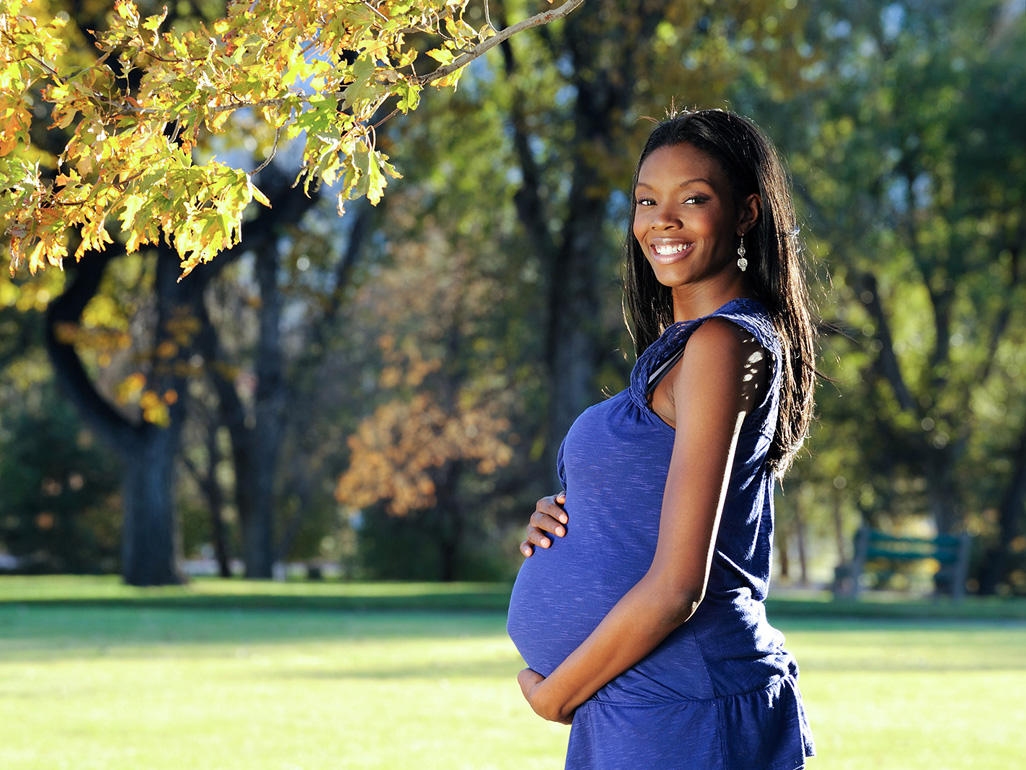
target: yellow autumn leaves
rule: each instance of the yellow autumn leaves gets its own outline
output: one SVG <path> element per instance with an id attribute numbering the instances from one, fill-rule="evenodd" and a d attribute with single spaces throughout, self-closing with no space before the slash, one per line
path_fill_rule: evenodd
<path id="1" fill-rule="evenodd" d="M 96 32 L 98 59 L 90 43 L 62 33 L 68 16 L 48 13 L 51 4 L 30 0 L 8 0 L 0 17 L 0 199 L 0 229 L 9 248 L 11 272 L 24 264 L 32 273 L 48 265 L 60 265 L 68 253 L 68 232 L 77 228 L 82 236 L 74 258 L 114 242 L 106 224 L 110 217 L 120 220 L 128 252 L 164 238 L 178 250 L 184 275 L 240 241 L 243 212 L 252 200 L 270 205 L 247 173 L 211 158 L 201 161 L 192 153 L 212 135 L 232 130 L 232 114 L 246 109 L 259 119 L 258 150 L 270 156 L 281 139 L 304 137 L 302 178 L 307 191 L 312 181 L 339 182 L 338 209 L 341 214 L 345 201 L 364 196 L 378 203 L 389 178 L 400 175 L 376 146 L 375 126 L 393 104 L 392 114 L 416 108 L 425 79 L 412 66 L 422 51 L 450 61 L 493 33 L 489 27 L 476 30 L 462 19 L 467 0 L 365 3 L 330 0 L 271 0 L 259 3 L 230 1 L 226 16 L 210 26 L 195 22 L 167 29 L 165 13 L 143 17 L 132 0 L 117 0 L 105 30 Z M 29 131 L 42 106 L 49 117 L 47 145 L 62 147 L 55 156 L 33 146 Z M 433 84 L 455 85 L 459 69 Z"/>
<path id="2" fill-rule="evenodd" d="M 407 401 L 396 401 L 380 406 L 369 419 L 364 420 L 348 441 L 352 453 L 349 470 L 341 476 L 336 488 L 336 497 L 355 507 L 366 506 L 386 499 L 389 514 L 400 515 L 434 505 L 436 488 L 433 473 L 454 460 L 473 461 L 479 474 L 489 474 L 512 460 L 512 449 L 502 438 L 510 427 L 506 418 L 492 415 L 483 404 L 452 412 L 445 411 L 427 394 L 418 394 Z"/>

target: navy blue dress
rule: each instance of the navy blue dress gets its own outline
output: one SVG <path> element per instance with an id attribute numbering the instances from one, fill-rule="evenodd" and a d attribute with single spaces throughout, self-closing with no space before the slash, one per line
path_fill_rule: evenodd
<path id="1" fill-rule="evenodd" d="M 794 657 L 785 650 L 783 635 L 767 622 L 764 606 L 770 576 L 774 480 L 766 462 L 777 419 L 781 377 L 779 338 L 762 304 L 754 300 L 733 299 L 706 317 L 672 324 L 636 361 L 628 388 L 583 412 L 568 432 L 558 454 L 558 471 L 566 493 L 569 533 L 524 561 L 511 594 L 507 630 L 528 666 L 546 677 L 589 635 L 619 599 L 644 576 L 654 556 L 663 494 L 676 432 L 651 410 L 648 398 L 661 377 L 679 359 L 690 336 L 705 318 L 721 317 L 750 331 L 771 356 L 771 385 L 760 404 L 744 419 L 733 463 L 706 595 L 695 614 L 642 660 L 604 686 L 575 711 L 565 767 L 580 770 L 643 768 L 650 770 L 792 770 L 803 767 L 814 748 L 797 683 L 798 670 Z"/>

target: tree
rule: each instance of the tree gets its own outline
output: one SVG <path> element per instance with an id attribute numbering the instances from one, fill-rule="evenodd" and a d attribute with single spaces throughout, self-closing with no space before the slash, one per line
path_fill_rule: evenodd
<path id="1" fill-rule="evenodd" d="M 511 461 L 515 436 L 512 425 L 517 393 L 503 367 L 502 340 L 486 331 L 494 322 L 494 307 L 510 287 L 477 271 L 472 249 L 479 248 L 480 239 L 452 240 L 428 218 L 417 225 L 418 239 L 399 242 L 390 249 L 391 263 L 362 289 L 361 305 L 366 303 L 382 332 L 376 340 L 381 362 L 376 407 L 349 438 L 350 462 L 337 484 L 337 500 L 352 508 L 367 508 L 381 501 L 390 515 L 405 516 L 422 512 L 433 513 L 431 547 L 437 549 L 440 579 L 455 580 L 468 532 L 486 507 L 465 478 L 487 479 Z M 401 195 L 392 218 L 399 233 L 414 229 L 414 217 L 402 211 L 420 209 Z"/>
<path id="2" fill-rule="evenodd" d="M 203 21 L 181 18 L 170 32 L 159 31 L 168 13 L 141 18 L 134 3 L 117 0 L 109 31 L 98 36 L 99 60 L 83 54 L 85 35 L 63 35 L 69 17 L 37 7 L 36 19 L 23 14 L 30 4 L 15 0 L 0 18 L 3 43 L 0 142 L 0 220 L 12 250 L 12 270 L 24 259 L 31 270 L 61 261 L 68 252 L 65 233 L 69 227 L 81 227 L 73 281 L 48 312 L 48 347 L 63 385 L 99 432 L 126 457 L 124 568 L 127 581 L 142 584 L 177 582 L 177 539 L 173 508 L 174 466 L 180 444 L 190 357 L 207 338 L 195 334 L 204 327 L 203 287 L 215 272 L 178 287 L 168 282 L 172 241 L 183 276 L 222 249 L 240 254 L 242 212 L 253 197 L 267 205 L 272 201 L 253 185 L 253 176 L 213 159 L 194 163 L 194 154 L 209 151 L 209 135 L 225 131 L 231 114 L 257 114 L 265 123 L 259 143 L 269 155 L 256 171 L 266 168 L 281 139 L 305 132 L 304 193 L 316 182 L 342 180 L 338 203 L 363 195 L 376 204 L 392 167 L 377 146 L 375 128 L 387 117 L 415 108 L 423 85 L 455 85 L 464 66 L 509 35 L 566 14 L 581 3 L 577 0 L 497 33 L 485 25 L 476 31 L 463 20 L 466 3 L 346 3 L 340 13 L 335 3 L 273 2 L 250 10 L 245 3 L 231 3 L 228 18 L 213 22 L 212 35 Z M 75 347 L 74 329 L 119 249 L 104 228 L 110 214 L 120 217 L 127 252 L 157 243 L 155 349 L 172 351 L 142 374 L 147 402 L 140 422 L 131 421 L 109 405 L 91 381 Z M 283 403 L 277 333 L 277 247 L 266 235 L 259 273 L 266 304 L 257 413 L 267 415 L 258 433 L 241 426 L 239 404 L 224 387 L 222 410 L 233 430 L 237 501 L 245 523 L 248 573 L 268 577 L 273 554 L 269 514 Z M 29 104 L 38 97 L 53 104 L 48 130 L 34 124 Z M 422 76 L 422 54 L 441 64 Z M 181 321 L 187 317 L 201 323 L 183 335 Z M 265 217 L 253 229 L 271 232 L 272 219 Z M 424 35 L 443 38 L 436 48 L 424 44 Z M 390 98 L 395 108 L 380 116 Z M 157 242 L 163 229 L 167 246 Z"/>
<path id="3" fill-rule="evenodd" d="M 546 470 L 552 475 L 557 446 L 576 415 L 596 398 L 597 380 L 614 340 L 628 348 L 619 312 L 617 270 L 627 209 L 628 184 L 636 153 L 652 125 L 640 116 L 660 118 L 675 97 L 690 106 L 723 104 L 737 79 L 760 78 L 779 93 L 786 93 L 797 69 L 807 63 L 801 44 L 805 14 L 792 3 L 770 1 L 755 3 L 688 4 L 597 2 L 553 31 L 545 27 L 534 37 L 503 43 L 503 62 L 510 93 L 500 98 L 507 108 L 514 152 L 522 183 L 515 197 L 516 210 L 544 277 L 544 355 L 551 392 L 545 424 Z M 610 380 L 621 383 L 625 372 L 622 365 Z M 546 96 L 553 92 L 562 96 L 554 101 Z M 775 47 L 762 48 L 771 39 Z"/>
<path id="4" fill-rule="evenodd" d="M 184 275 L 241 239 L 242 212 L 252 199 L 269 204 L 247 173 L 214 159 L 196 164 L 191 153 L 206 134 L 226 132 L 233 112 L 255 111 L 273 132 L 268 153 L 272 157 L 279 140 L 306 134 L 302 174 L 306 191 L 311 182 L 340 180 L 339 213 L 347 200 L 365 196 L 376 204 L 389 177 L 399 175 L 375 144 L 376 115 L 387 102 L 395 107 L 386 117 L 416 109 L 424 85 L 455 86 L 465 65 L 516 32 L 568 14 L 584 0 L 574 0 L 497 33 L 488 23 L 475 29 L 464 19 L 468 2 L 336 2 L 332 0 L 277 0 L 256 4 L 241 0 L 229 1 L 226 17 L 212 23 L 185 21 L 180 29 L 160 32 L 169 12 L 142 17 L 133 0 L 116 0 L 108 30 L 95 36 L 101 56 L 83 66 L 83 52 L 73 50 L 63 32 L 69 19 L 36 6 L 37 16 L 30 16 L 31 0 L 10 0 L 0 22 L 3 43 L 0 139 L 0 222 L 10 238 L 12 269 L 26 261 L 31 272 L 47 264 L 60 264 L 67 253 L 66 230 L 80 226 L 82 236 L 74 257 L 113 242 L 104 224 L 112 214 L 121 220 L 129 251 L 157 242 L 162 230 L 180 257 Z M 52 105 L 50 129 L 75 128 L 55 158 L 42 157 L 30 145 L 33 91 Z M 423 53 L 440 65 L 428 73 L 416 73 Z"/>
<path id="5" fill-rule="evenodd" d="M 1026 238 L 1022 179 L 1026 173 L 1013 133 L 1026 112 L 1026 70 L 1019 52 L 1026 41 L 1026 20 L 1011 5 L 991 2 L 824 4 L 818 5 L 809 39 L 825 53 L 820 63 L 805 73 L 810 86 L 801 99 L 779 112 L 773 131 L 785 141 L 817 250 L 829 264 L 835 288 L 826 308 L 834 333 L 827 341 L 828 372 L 839 377 L 839 387 L 823 389 L 822 413 L 834 422 L 814 444 L 842 454 L 851 497 L 866 519 L 904 519 L 926 512 L 940 533 L 971 529 L 991 545 L 986 572 L 1007 576 L 1016 535 L 1021 531 L 1026 506 L 1022 444 L 1026 415 L 1020 408 L 1019 350 L 1023 342 L 1021 255 Z"/>
<path id="6" fill-rule="evenodd" d="M 58 398 L 51 383 L 43 383 L 29 392 L 17 394 L 17 409 L 7 409 L 0 428 L 0 540 L 11 555 L 24 561 L 22 569 L 41 572 L 101 572 L 114 568 L 117 558 L 117 531 L 116 512 L 119 471 L 116 460 L 98 446 L 91 433 L 82 426 L 73 408 Z M 10 403 L 6 393 L 2 401 Z"/>
<path id="7" fill-rule="evenodd" d="M 479 481 L 487 488 L 471 508 L 476 518 L 485 504 L 501 500 L 500 514 L 521 524 L 530 501 L 551 490 L 554 451 L 574 415 L 601 396 L 602 386 L 620 387 L 629 367 L 625 336 L 620 316 L 616 266 L 627 213 L 623 191 L 629 182 L 634 155 L 650 125 L 639 115 L 660 115 L 676 90 L 699 103 L 718 104 L 741 73 L 755 73 L 786 94 L 794 71 L 812 57 L 797 52 L 804 16 L 777 3 L 722 7 L 602 2 L 588 5 L 584 12 L 504 44 L 502 61 L 489 61 L 468 71 L 458 92 L 440 110 L 426 103 L 418 121 L 396 126 L 397 162 L 412 172 L 400 185 L 405 193 L 415 189 L 417 218 L 402 231 L 392 216 L 387 241 L 395 253 L 419 253 L 422 242 L 438 243 L 444 258 L 436 271 L 401 267 L 402 275 L 428 297 L 469 256 L 468 284 L 499 278 L 488 303 L 504 325 L 477 324 L 455 355 L 489 371 L 476 354 L 477 345 L 496 352 L 506 368 L 487 374 L 517 393 L 519 413 L 513 421 L 520 438 L 510 465 Z M 434 404 L 435 384 L 425 382 L 368 416 L 360 429 L 370 434 L 353 455 L 354 468 L 338 489 L 346 504 L 367 503 L 350 482 L 359 476 L 387 502 L 400 481 L 413 481 L 398 453 L 373 471 L 367 445 L 384 455 L 389 432 L 406 426 L 411 414 L 431 413 L 410 408 L 417 395 Z M 777 31 L 796 43 L 770 50 L 771 33 L 757 20 L 778 13 Z M 449 315 L 450 301 L 439 301 L 429 315 L 429 324 Z M 741 51 L 766 42 L 764 57 L 747 59 Z M 422 525 L 406 512 L 410 529 Z M 454 354 L 441 358 L 450 369 Z M 464 508 L 471 493 L 463 489 Z"/>

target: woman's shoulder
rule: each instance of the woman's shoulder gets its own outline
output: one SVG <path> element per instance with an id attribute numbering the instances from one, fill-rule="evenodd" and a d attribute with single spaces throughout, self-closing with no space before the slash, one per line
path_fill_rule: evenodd
<path id="1" fill-rule="evenodd" d="M 780 346 L 779 337 L 769 312 L 762 302 L 753 298 L 740 297 L 729 300 L 707 315 L 688 320 L 675 322 L 666 328 L 658 339 L 643 353 L 643 357 L 651 359 L 656 366 L 663 360 L 671 357 L 676 361 L 686 348 L 691 348 L 696 345 L 707 346 L 722 353 L 738 352 L 740 346 L 753 339 L 773 354 L 778 353 Z"/>
<path id="2" fill-rule="evenodd" d="M 752 333 L 729 318 L 717 315 L 713 315 L 703 320 L 690 335 L 683 357 L 685 361 L 695 361 L 703 366 L 714 365 L 718 362 L 723 362 L 719 365 L 728 365 L 732 362 L 742 360 L 744 349 L 753 337 Z"/>
<path id="3" fill-rule="evenodd" d="M 760 400 L 759 396 L 770 384 L 770 369 L 765 352 L 766 348 L 761 338 L 749 328 L 724 317 L 715 316 L 709 318 L 695 330 L 680 361 L 674 368 L 693 367 L 702 378 L 721 378 L 723 382 L 733 383 L 740 391 L 736 394 L 747 413 Z M 686 378 L 679 378 L 675 382 L 685 382 Z"/>
<path id="4" fill-rule="evenodd" d="M 779 358 L 780 342 L 768 311 L 759 300 L 741 297 L 729 300 L 711 313 L 697 318 L 673 323 L 640 355 L 632 373 L 631 384 L 639 399 L 645 399 L 672 368 L 677 368 L 686 350 L 692 351 L 687 357 L 693 361 L 709 355 L 729 365 L 732 359 L 747 361 L 758 349 L 768 351 L 774 359 Z M 704 350 L 695 351 L 696 346 Z"/>
<path id="5" fill-rule="evenodd" d="M 780 337 L 769 311 L 763 302 L 755 298 L 741 297 L 730 301 L 722 306 L 709 317 L 727 320 L 747 331 L 753 336 L 768 350 L 775 355 L 780 351 Z"/>

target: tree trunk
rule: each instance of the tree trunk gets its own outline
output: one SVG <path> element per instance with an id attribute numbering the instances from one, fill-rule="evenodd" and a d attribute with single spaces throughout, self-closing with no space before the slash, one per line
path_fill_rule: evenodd
<path id="1" fill-rule="evenodd" d="M 216 472 L 221 457 L 217 442 L 217 422 L 212 422 L 208 427 L 208 467 L 204 487 L 210 508 L 212 539 L 220 578 L 232 578 L 230 553 L 228 545 L 228 536 L 226 524 L 223 516 L 224 504 L 224 494 Z"/>
<path id="2" fill-rule="evenodd" d="M 841 490 L 835 488 L 833 496 L 833 502 L 832 511 L 838 558 L 838 564 L 842 564 L 846 563 L 848 559 L 847 554 L 846 541 L 843 528 L 843 522 L 841 502 L 842 502 L 842 494 Z"/>
<path id="3" fill-rule="evenodd" d="M 800 494 L 795 494 L 794 514 L 796 541 L 799 564 L 800 577 L 799 581 L 801 586 L 807 586 L 809 582 L 808 577 L 807 550 L 807 533 L 803 510 L 802 512 L 803 504 Z"/>
<path id="4" fill-rule="evenodd" d="M 162 244 L 158 249 L 155 292 L 157 299 L 157 327 L 151 347 L 155 351 L 168 342 L 173 352 L 163 358 L 155 354 L 146 378 L 147 388 L 162 396 L 175 395 L 167 408 L 168 424 L 164 428 L 151 423 L 132 421 L 113 408 L 94 386 L 73 344 L 61 334 L 65 327 L 76 327 L 87 304 L 97 292 L 106 267 L 118 254 L 110 249 L 88 254 L 75 266 L 73 276 L 62 293 L 47 309 L 46 344 L 58 384 L 76 406 L 85 421 L 124 459 L 123 495 L 122 572 L 126 582 L 133 585 L 177 584 L 184 579 L 177 566 L 181 551 L 174 509 L 175 462 L 178 454 L 186 396 L 186 382 L 178 364 L 189 355 L 189 348 L 176 332 L 173 321 L 191 313 L 193 299 L 202 291 L 203 281 L 200 277 L 178 284 L 178 259 L 174 252 Z"/>
<path id="5" fill-rule="evenodd" d="M 457 493 L 458 482 L 463 463 L 457 459 L 447 465 L 437 486 L 437 506 L 439 526 L 437 536 L 439 559 L 439 579 L 444 582 L 450 582 L 456 579 L 458 563 L 465 526 Z"/>
<path id="6" fill-rule="evenodd" d="M 552 387 L 548 412 L 546 450 L 548 469 L 555 479 L 557 449 L 577 415 L 597 398 L 595 378 L 599 362 L 600 310 L 598 298 L 599 275 L 607 263 L 596 257 L 606 250 L 605 213 L 609 184 L 600 178 L 596 158 L 614 150 L 617 117 L 623 115 L 632 95 L 631 82 L 622 78 L 611 78 L 599 62 L 599 52 L 586 18 L 571 18 L 565 25 L 566 44 L 574 64 L 574 119 L 575 133 L 571 152 L 573 173 L 570 182 L 567 214 L 558 247 L 552 254 L 548 270 L 548 312 L 546 342 L 546 362 Z"/>
<path id="7" fill-rule="evenodd" d="M 1013 472 L 999 506 L 997 541 L 986 552 L 979 580 L 979 593 L 988 595 L 996 593 L 1000 581 L 1005 580 L 1012 567 L 1012 545 L 1021 531 L 1021 524 L 1026 508 L 1026 425 L 1024 425 L 1013 458 Z"/>
<path id="8" fill-rule="evenodd" d="M 185 579 L 178 567 L 181 549 L 178 526 L 174 505 L 175 462 L 178 452 L 180 424 L 167 428 L 148 425 L 141 431 L 143 435 L 134 444 L 130 458 L 126 457 L 123 488 L 122 573 L 126 583 L 137 586 L 151 586 L 183 583 Z"/>
<path id="9" fill-rule="evenodd" d="M 778 525 L 775 535 L 776 556 L 779 562 L 780 576 L 785 581 L 789 580 L 790 576 L 790 557 L 789 540 L 787 528 Z"/>
<path id="10" fill-rule="evenodd" d="M 602 34 L 601 13 L 623 13 L 621 5 L 599 6 L 594 14 L 575 14 L 565 21 L 563 44 L 551 43 L 561 56 L 568 56 L 572 71 L 570 81 L 575 93 L 573 124 L 576 128 L 568 154 L 573 171 L 569 186 L 567 215 L 557 236 L 549 225 L 548 218 L 556 203 L 540 196 L 540 167 L 531 153 L 524 112 L 517 98 L 510 103 L 513 140 L 524 182 L 515 197 L 516 208 L 547 278 L 547 316 L 545 324 L 545 361 L 551 387 L 545 428 L 544 472 L 551 477 L 550 487 L 557 484 L 555 460 L 560 442 L 579 412 L 598 399 L 595 380 L 600 359 L 599 290 L 601 276 L 609 264 L 598 256 L 606 251 L 605 225 L 610 183 L 599 175 L 599 158 L 618 152 L 617 142 L 635 91 L 635 67 L 639 65 L 638 49 L 653 33 L 664 14 L 664 9 L 654 2 L 631 8 L 640 24 L 613 42 Z M 507 42 L 503 47 L 506 75 L 511 76 L 518 70 L 513 49 Z"/>
<path id="11" fill-rule="evenodd" d="M 217 467 L 220 461 L 220 452 L 217 445 L 217 420 L 208 420 L 206 425 L 207 461 L 206 468 L 202 472 L 190 459 L 187 454 L 183 456 L 183 463 L 191 474 L 206 499 L 210 517 L 211 533 L 219 574 L 223 579 L 232 577 L 226 524 L 223 517 L 224 501 L 224 494 L 217 476 Z"/>
<path id="12" fill-rule="evenodd" d="M 227 542 L 227 532 L 222 513 L 222 507 L 212 510 L 212 533 L 214 541 L 215 557 L 218 565 L 219 577 L 228 579 L 232 577 L 231 560 Z"/>
<path id="13" fill-rule="evenodd" d="M 214 363 L 226 362 L 216 329 L 202 301 L 198 310 L 200 322 L 198 341 L 218 396 L 220 420 L 230 432 L 235 480 L 235 502 L 243 532 L 242 544 L 246 578 L 271 578 L 274 560 L 274 517 L 276 468 L 286 415 L 287 389 L 284 374 L 280 327 L 283 299 L 278 282 L 280 255 L 278 241 L 286 225 L 298 223 L 319 198 L 306 196 L 291 188 L 286 177 L 272 165 L 262 172 L 261 187 L 273 192 L 271 213 L 263 214 L 249 226 L 244 242 L 218 257 L 214 264 L 223 265 L 245 252 L 254 254 L 254 270 L 260 293 L 259 323 L 255 368 L 257 383 L 253 413 L 249 415 L 233 382 L 227 379 Z"/>
<path id="14" fill-rule="evenodd" d="M 927 464 L 924 475 L 928 484 L 927 493 L 929 506 L 939 534 L 957 534 L 964 524 L 960 503 L 961 496 L 956 480 L 957 454 L 954 445 L 950 444 L 939 450 L 926 454 Z"/>
<path id="15" fill-rule="evenodd" d="M 276 467 L 284 428 L 286 391 L 282 359 L 280 325 L 283 300 L 278 283 L 279 253 L 277 245 L 269 240 L 255 256 L 255 273 L 260 290 L 259 332 L 255 367 L 257 380 L 254 410 L 254 425 L 247 435 L 251 448 L 248 486 L 252 491 L 248 515 L 243 519 L 246 578 L 268 578 L 272 576 L 274 557 L 274 519 Z"/>
<path id="16" fill-rule="evenodd" d="M 284 378 L 280 330 L 282 297 L 278 283 L 279 251 L 271 238 L 262 241 L 263 248 L 256 252 L 254 270 L 260 290 L 259 326 L 255 367 L 257 382 L 252 418 L 248 416 L 244 405 L 233 383 L 225 378 L 216 367 L 208 366 L 218 398 L 220 422 L 228 428 L 232 443 L 232 456 L 235 479 L 235 500 L 242 529 L 242 544 L 246 578 L 263 579 L 272 578 L 274 559 L 274 518 L 276 467 L 286 415 L 285 406 L 287 392 Z M 216 330 L 205 308 L 200 309 L 201 328 L 199 342 L 208 365 L 224 359 Z"/>
<path id="17" fill-rule="evenodd" d="M 270 565 L 261 573 L 253 574 L 251 563 L 255 565 L 259 547 L 259 538 L 255 537 L 256 530 L 250 528 L 255 507 L 256 488 L 251 431 L 247 426 L 247 416 L 245 407 L 233 382 L 224 375 L 227 362 L 214 325 L 205 306 L 201 306 L 199 311 L 200 317 L 200 330 L 198 340 L 211 382 L 218 396 L 218 421 L 228 429 L 231 440 L 232 465 L 234 473 L 234 499 L 243 533 L 242 544 L 246 577 L 271 577 Z"/>

